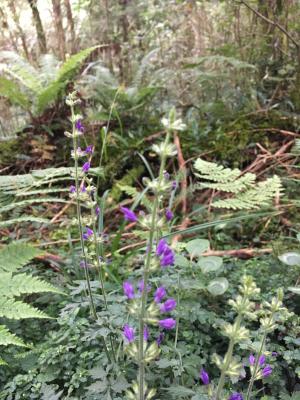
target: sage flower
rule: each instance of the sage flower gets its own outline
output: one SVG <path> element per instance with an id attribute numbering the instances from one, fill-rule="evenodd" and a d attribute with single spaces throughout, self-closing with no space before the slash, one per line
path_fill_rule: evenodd
<path id="1" fill-rule="evenodd" d="M 249 357 L 249 364 L 252 366 L 254 366 L 255 362 L 255 358 L 253 354 L 252 353 Z"/>
<path id="2" fill-rule="evenodd" d="M 95 209 L 95 213 L 97 217 L 100 215 L 100 207 L 97 205 Z"/>
<path id="3" fill-rule="evenodd" d="M 146 326 L 144 327 L 143 336 L 145 341 L 148 341 L 150 333 L 148 327 Z"/>
<path id="4" fill-rule="evenodd" d="M 176 320 L 175 320 L 171 318 L 166 318 L 168 319 L 160 320 L 159 322 L 159 326 L 164 329 L 169 330 L 173 329 L 176 325 Z"/>
<path id="5" fill-rule="evenodd" d="M 208 385 L 210 382 L 209 376 L 207 372 L 203 369 L 200 372 L 200 378 L 202 381 L 204 385 Z"/>
<path id="6" fill-rule="evenodd" d="M 120 209 L 124 215 L 125 220 L 127 220 L 131 222 L 136 222 L 138 219 L 135 213 L 131 210 L 125 207 L 120 207 Z"/>
<path id="7" fill-rule="evenodd" d="M 140 282 L 139 280 L 138 286 L 138 290 L 141 292 L 143 292 L 145 288 L 144 281 L 145 280 L 141 280 Z M 148 293 L 151 289 L 151 286 L 149 285 L 147 285 L 147 291 Z"/>
<path id="8" fill-rule="evenodd" d="M 158 244 L 157 246 L 156 253 L 157 256 L 161 256 L 168 247 L 167 242 L 163 239 L 161 239 Z"/>
<path id="9" fill-rule="evenodd" d="M 89 171 L 90 167 L 90 162 L 88 161 L 85 163 L 84 164 L 82 168 L 82 170 L 85 174 L 86 173 Z"/>
<path id="10" fill-rule="evenodd" d="M 230 400 L 243 400 L 243 398 L 242 394 L 236 392 L 232 394 L 231 394 L 229 398 L 227 399 Z"/>
<path id="11" fill-rule="evenodd" d="M 165 267 L 171 265 L 173 265 L 175 261 L 175 256 L 172 249 L 168 247 L 168 249 L 164 252 L 160 262 L 161 266 L 161 267 Z"/>
<path id="12" fill-rule="evenodd" d="M 259 358 L 259 365 L 262 367 L 265 363 L 266 358 L 265 355 L 261 355 Z"/>
<path id="13" fill-rule="evenodd" d="M 160 310 L 162 313 L 166 312 L 170 312 L 176 308 L 176 304 L 177 304 L 175 299 L 171 298 L 167 300 L 166 301 L 165 303 L 161 305 Z"/>
<path id="14" fill-rule="evenodd" d="M 124 337 L 127 341 L 129 343 L 133 342 L 135 338 L 134 332 L 134 328 L 130 327 L 127 323 L 124 327 L 123 332 Z"/>
<path id="15" fill-rule="evenodd" d="M 135 296 L 134 292 L 134 288 L 132 284 L 130 282 L 126 281 L 123 284 L 123 289 L 125 296 L 129 299 L 133 299 Z"/>
<path id="16" fill-rule="evenodd" d="M 81 120 L 79 119 L 75 122 L 75 126 L 76 130 L 83 133 L 84 131 L 84 126 L 82 124 Z"/>
<path id="17" fill-rule="evenodd" d="M 93 235 L 93 230 L 91 228 L 87 227 L 86 226 L 86 231 L 82 236 L 84 240 L 86 240 Z"/>
<path id="18" fill-rule="evenodd" d="M 73 185 L 71 185 L 69 190 L 71 194 L 72 193 L 75 193 L 76 191 L 76 187 Z"/>
<path id="19" fill-rule="evenodd" d="M 169 209 L 167 209 L 165 214 L 167 221 L 173 220 L 172 219 L 174 215 L 173 212 Z"/>
<path id="20" fill-rule="evenodd" d="M 159 347 L 162 342 L 164 338 L 164 336 L 165 336 L 163 332 L 160 332 L 160 333 L 156 340 L 157 345 L 158 345 Z"/>
<path id="21" fill-rule="evenodd" d="M 89 147 L 88 145 L 84 151 L 85 154 L 93 154 L 94 147 L 92 146 L 94 145 L 89 145 Z"/>
<path id="22" fill-rule="evenodd" d="M 166 289 L 162 286 L 158 288 L 157 288 L 154 294 L 154 299 L 155 303 L 160 303 L 162 299 L 166 296 Z"/>
<path id="23" fill-rule="evenodd" d="M 266 378 L 272 374 L 272 367 L 269 365 L 267 365 L 263 368 L 262 373 L 262 377 L 265 378 Z"/>

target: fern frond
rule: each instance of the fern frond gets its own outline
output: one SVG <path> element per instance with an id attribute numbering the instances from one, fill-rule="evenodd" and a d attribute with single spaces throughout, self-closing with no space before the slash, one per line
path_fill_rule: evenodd
<path id="1" fill-rule="evenodd" d="M 235 198 L 220 200 L 217 201 L 212 204 L 214 207 L 221 208 L 233 209 L 237 210 L 250 209 L 258 209 L 265 206 L 268 206 L 275 196 L 282 191 L 282 187 L 280 179 L 277 175 L 262 182 L 259 182 L 257 186 L 242 193 L 237 194 Z"/>
<path id="2" fill-rule="evenodd" d="M 5 326 L 1 325 L 0 326 L 0 344 L 1 346 L 14 345 L 18 346 L 27 347 L 23 340 L 19 338 L 14 334 L 10 333 L 8 329 Z M 1 358 L 0 360 L 0 366 L 1 364 Z"/>
<path id="3" fill-rule="evenodd" d="M 53 202 L 58 203 L 68 203 L 69 201 L 59 198 L 50 197 L 48 198 L 36 198 L 24 200 L 22 201 L 9 204 L 0 208 L 0 213 L 2 213 L 18 208 L 23 208 L 29 205 L 37 203 L 49 203 Z"/>
<path id="4" fill-rule="evenodd" d="M 239 177 L 241 173 L 240 169 L 235 169 L 225 168 L 220 165 L 215 164 L 217 163 L 208 162 L 199 158 L 198 158 L 194 165 L 197 170 L 201 173 L 195 175 L 203 179 L 214 181 L 220 183 L 226 183 L 231 182 Z"/>
<path id="5" fill-rule="evenodd" d="M 20 243 L 16 242 L 8 245 L 1 249 L 0 250 L 0 271 L 14 272 L 20 268 L 25 265 L 32 259 L 38 255 L 42 254 L 42 251 L 27 244 L 19 242 Z"/>
<path id="6" fill-rule="evenodd" d="M 20 91 L 18 85 L 14 82 L 3 77 L 0 77 L 0 96 L 2 96 L 6 98 L 10 101 L 11 104 L 14 104 L 19 106 L 27 110 L 30 106 L 30 104 L 27 97 Z"/>
<path id="7" fill-rule="evenodd" d="M 40 113 L 45 110 L 50 103 L 55 101 L 60 93 L 64 91 L 65 87 L 74 76 L 78 69 L 86 58 L 99 46 L 95 46 L 90 48 L 85 49 L 74 55 L 69 58 L 62 66 L 58 71 L 55 80 L 50 83 L 47 87 L 38 94 L 37 103 L 37 112 Z"/>
<path id="8" fill-rule="evenodd" d="M 220 191 L 232 193 L 238 193 L 254 185 L 256 177 L 253 173 L 248 173 L 232 181 L 224 182 L 219 182 L 211 183 L 201 182 L 200 184 L 203 188 L 207 188 L 214 189 Z"/>
<path id="9" fill-rule="evenodd" d="M 19 296 L 22 294 L 28 294 L 44 292 L 49 292 L 58 293 L 62 294 L 63 293 L 50 284 L 35 277 L 25 274 L 21 274 L 13 275 L 10 273 L 0 273 L 0 296 L 5 296 L 10 298 Z"/>
<path id="10" fill-rule="evenodd" d="M 20 320 L 18 319 L 37 318 L 49 318 L 45 313 L 21 301 L 17 301 L 4 297 L 0 298 L 0 317 L 4 317 L 9 319 L 13 319 Z"/>

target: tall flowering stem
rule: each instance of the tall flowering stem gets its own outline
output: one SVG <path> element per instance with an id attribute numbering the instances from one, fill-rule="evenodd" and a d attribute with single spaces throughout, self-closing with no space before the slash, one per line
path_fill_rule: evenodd
<path id="1" fill-rule="evenodd" d="M 149 275 L 149 270 L 150 266 L 155 234 L 156 230 L 157 212 L 159 207 L 160 199 L 160 187 L 162 183 L 163 179 L 163 175 L 166 163 L 167 156 L 166 152 L 162 151 L 161 154 L 161 161 L 158 179 L 158 183 L 152 210 L 151 221 L 148 242 L 147 250 L 147 254 L 144 266 L 143 273 L 143 277 L 144 287 L 146 288 L 148 283 Z M 142 292 L 140 312 L 139 315 L 139 343 L 138 354 L 139 374 L 138 378 L 139 394 L 139 400 L 145 400 L 145 373 L 144 350 L 144 344 L 143 338 L 145 325 L 144 322 L 147 300 L 147 290 L 143 290 Z M 171 132 L 168 128 L 166 136 L 164 143 L 164 148 L 166 149 L 168 145 L 170 138 Z"/>
<path id="2" fill-rule="evenodd" d="M 276 314 L 278 317 L 281 313 L 281 319 L 284 315 L 288 315 L 286 308 L 282 307 L 283 293 L 280 288 L 277 293 L 277 297 L 274 297 L 271 303 L 265 303 L 267 310 L 267 316 L 261 319 L 261 328 L 263 332 L 262 338 L 260 344 L 258 353 L 256 357 L 249 384 L 247 391 L 245 400 L 250 400 L 255 380 L 263 378 L 264 376 L 263 372 L 259 371 L 259 369 L 261 362 L 261 358 L 265 345 L 266 340 L 268 333 L 272 332 L 276 327 Z"/>
<path id="3" fill-rule="evenodd" d="M 72 133 L 74 158 L 75 177 L 76 197 L 76 203 L 78 226 L 80 235 L 80 239 L 81 249 L 84 261 L 84 270 L 87 286 L 90 303 L 91 311 L 95 319 L 97 319 L 97 315 L 90 284 L 90 279 L 88 270 L 88 266 L 84 243 L 82 224 L 81 217 L 81 209 L 79 195 L 80 186 L 79 182 L 78 163 L 78 154 L 77 156 L 78 148 L 78 137 L 77 132 L 80 132 L 81 125 L 78 127 L 78 121 L 76 117 L 74 109 L 74 105 L 78 103 L 78 101 L 75 97 L 75 93 L 73 93 L 68 96 L 67 103 L 70 107 L 71 111 Z"/>
<path id="4" fill-rule="evenodd" d="M 241 295 L 238 295 L 235 300 L 230 300 L 229 303 L 237 313 L 237 316 L 234 323 L 225 325 L 223 333 L 226 336 L 230 339 L 227 352 L 223 361 L 215 354 L 215 361 L 217 365 L 221 370 L 221 374 L 214 398 L 214 400 L 221 400 L 226 376 L 233 377 L 238 377 L 241 365 L 234 360 L 233 353 L 235 344 L 249 338 L 249 332 L 242 324 L 244 317 L 253 318 L 254 303 L 249 300 L 260 292 L 253 280 L 250 276 L 244 276 L 240 288 Z"/>

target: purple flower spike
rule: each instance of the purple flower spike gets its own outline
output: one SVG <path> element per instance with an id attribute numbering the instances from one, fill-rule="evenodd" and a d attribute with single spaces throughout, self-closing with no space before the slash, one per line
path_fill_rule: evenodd
<path id="1" fill-rule="evenodd" d="M 173 252 L 172 249 L 168 248 L 168 251 L 164 253 L 160 263 L 161 265 L 161 267 L 166 267 L 174 264 L 175 260 L 175 257 Z"/>
<path id="2" fill-rule="evenodd" d="M 84 164 L 82 168 L 82 170 L 85 174 L 86 173 L 89 171 L 90 167 L 90 162 L 88 161 L 85 163 Z"/>
<path id="3" fill-rule="evenodd" d="M 154 300 L 156 303 L 160 303 L 162 299 L 166 296 L 166 290 L 162 285 L 161 287 L 157 288 L 154 294 Z"/>
<path id="4" fill-rule="evenodd" d="M 165 303 L 161 305 L 160 310 L 162 313 L 166 312 L 170 312 L 176 308 L 176 304 L 177 304 L 175 299 L 171 298 L 165 302 Z"/>
<path id="5" fill-rule="evenodd" d="M 231 394 L 229 398 L 227 399 L 230 400 L 243 400 L 243 398 L 242 394 L 236 392 L 232 394 Z"/>
<path id="6" fill-rule="evenodd" d="M 208 385 L 210 382 L 209 376 L 207 372 L 203 369 L 200 372 L 200 378 L 202 381 L 204 385 Z"/>
<path id="7" fill-rule="evenodd" d="M 71 194 L 72 193 L 75 193 L 76 191 L 76 187 L 73 185 L 71 185 L 69 190 Z"/>
<path id="8" fill-rule="evenodd" d="M 252 366 L 254 366 L 255 362 L 255 358 L 253 354 L 252 353 L 249 357 L 249 364 Z"/>
<path id="9" fill-rule="evenodd" d="M 172 219 L 174 215 L 173 212 L 169 209 L 167 209 L 165 214 L 167 221 L 173 220 Z"/>
<path id="10" fill-rule="evenodd" d="M 144 341 L 148 341 L 150 333 L 148 327 L 146 326 L 145 325 L 143 333 Z"/>
<path id="11" fill-rule="evenodd" d="M 93 230 L 91 228 L 87 227 L 86 226 L 86 231 L 83 235 L 83 239 L 85 240 L 89 239 L 89 237 L 93 235 Z"/>
<path id="12" fill-rule="evenodd" d="M 176 320 L 175 320 L 171 318 L 166 318 L 168 319 L 160 320 L 159 322 L 159 326 L 164 329 L 169 330 L 173 329 L 176 325 Z"/>
<path id="13" fill-rule="evenodd" d="M 263 378 L 266 378 L 272 374 L 272 367 L 269 365 L 267 365 L 263 368 L 262 373 Z"/>
<path id="14" fill-rule="evenodd" d="M 123 287 L 124 295 L 129 299 L 133 299 L 135 296 L 134 292 L 134 288 L 132 284 L 130 282 L 126 281 L 123 283 Z"/>
<path id="15" fill-rule="evenodd" d="M 259 358 L 259 366 L 261 366 L 262 367 L 265 363 L 266 359 L 265 355 L 261 355 Z"/>
<path id="16" fill-rule="evenodd" d="M 160 333 L 156 340 L 157 345 L 160 346 L 163 340 L 165 335 L 163 334 L 165 333 L 161 332 Z"/>
<path id="17" fill-rule="evenodd" d="M 124 327 L 123 332 L 124 337 L 127 341 L 129 343 L 133 342 L 135 338 L 134 332 L 134 328 L 130 327 L 127 323 Z"/>
<path id="18" fill-rule="evenodd" d="M 120 209 L 124 215 L 125 220 L 132 222 L 136 222 L 138 219 L 135 213 L 131 210 L 125 207 L 120 207 Z"/>
<path id="19" fill-rule="evenodd" d="M 161 256 L 165 251 L 168 247 L 167 242 L 163 239 L 161 239 L 158 244 L 157 246 L 156 253 L 157 256 Z"/>
<path id="20" fill-rule="evenodd" d="M 81 120 L 77 120 L 75 123 L 75 126 L 76 130 L 83 133 L 84 132 L 84 128 L 82 124 Z"/>
<path id="21" fill-rule="evenodd" d="M 88 145 L 90 146 L 87 146 L 85 150 L 84 149 L 85 154 L 93 154 L 94 149 L 93 145 Z"/>

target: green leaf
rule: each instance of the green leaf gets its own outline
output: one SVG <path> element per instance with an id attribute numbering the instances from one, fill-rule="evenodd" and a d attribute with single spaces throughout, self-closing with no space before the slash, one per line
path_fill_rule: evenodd
<path id="1" fill-rule="evenodd" d="M 186 396 L 190 396 L 195 395 L 195 392 L 192 390 L 179 385 L 177 386 L 171 386 L 170 388 L 166 389 L 165 390 L 170 394 L 173 399 L 181 399 Z"/>
<path id="2" fill-rule="evenodd" d="M 209 248 L 209 241 L 204 239 L 195 239 L 191 241 L 190 240 L 187 244 L 186 242 L 186 249 L 188 252 L 191 258 L 201 256 L 203 252 L 207 251 Z"/>
<path id="3" fill-rule="evenodd" d="M 288 252 L 278 256 L 278 257 L 280 261 L 289 266 L 295 266 L 300 265 L 300 254 L 296 252 Z"/>
<path id="4" fill-rule="evenodd" d="M 20 106 L 25 109 L 27 110 L 29 108 L 30 104 L 28 100 L 24 94 L 20 91 L 17 84 L 11 80 L 9 80 L 3 77 L 0 77 L 0 96 L 6 97 L 11 103 Z"/>
<path id="5" fill-rule="evenodd" d="M 190 264 L 188 260 L 181 254 L 176 254 L 175 257 L 175 265 L 181 267 L 185 268 L 189 267 L 189 263 Z"/>
<path id="6" fill-rule="evenodd" d="M 0 228 L 4 228 L 10 226 L 10 225 L 14 225 L 25 222 L 29 222 L 41 224 L 46 224 L 50 223 L 50 221 L 46 219 L 42 218 L 34 217 L 27 215 L 29 216 L 25 216 L 8 220 L 0 222 Z"/>
<path id="7" fill-rule="evenodd" d="M 217 278 L 211 281 L 208 286 L 207 289 L 213 296 L 216 296 L 221 295 L 225 293 L 229 286 L 227 279 L 222 277 L 223 278 Z"/>
<path id="8" fill-rule="evenodd" d="M 26 347 L 26 346 L 22 339 L 19 338 L 15 335 L 9 332 L 9 331 L 5 326 L 1 325 L 0 326 L 0 344 L 1 346 L 14 345 L 19 346 Z"/>
<path id="9" fill-rule="evenodd" d="M 288 290 L 296 294 L 300 295 L 300 287 L 288 287 Z"/>
<path id="10" fill-rule="evenodd" d="M 220 257 L 213 256 L 209 256 L 207 257 L 203 257 L 199 258 L 198 263 L 198 265 L 203 273 L 215 272 L 219 270 L 222 267 L 223 263 L 223 259 Z"/>
<path id="11" fill-rule="evenodd" d="M 10 299 L 3 297 L 0 300 L 0 317 L 4 317 L 6 318 L 20 320 L 18 319 L 33 318 L 49 318 L 45 313 L 21 301 L 15 301 L 12 299 Z"/>
<path id="12" fill-rule="evenodd" d="M 42 254 L 42 251 L 27 244 L 19 242 L 16 242 L 6 246 L 0 250 L 0 271 L 4 271 L 13 272 L 25 265 L 32 259 L 38 255 Z"/>

